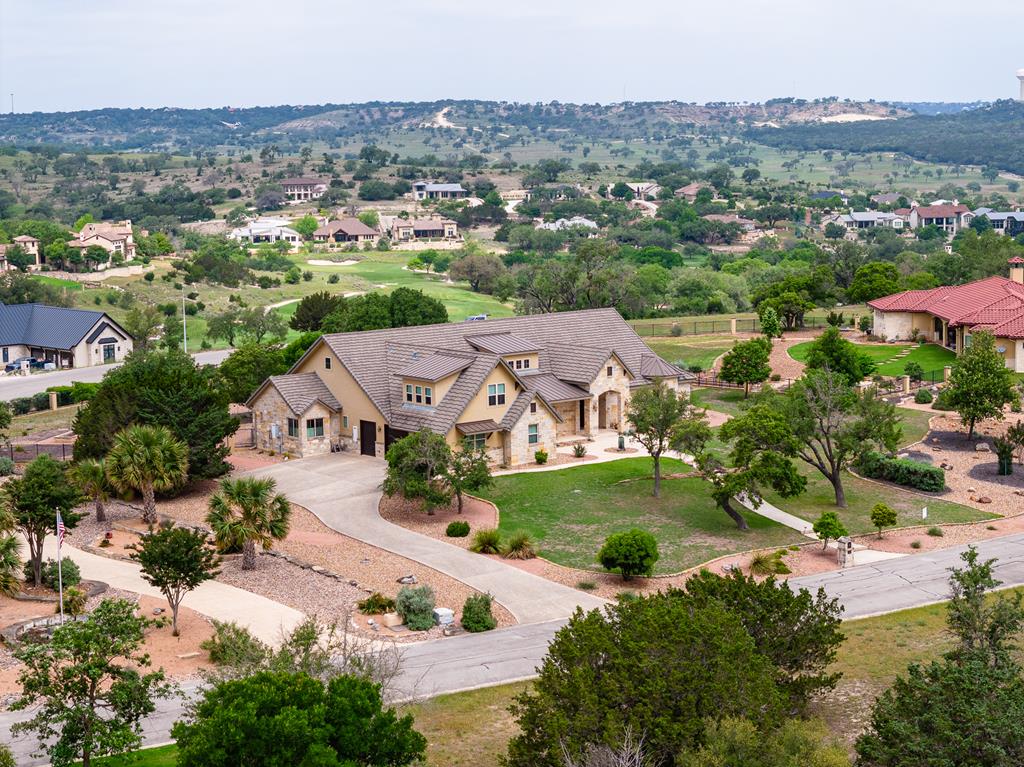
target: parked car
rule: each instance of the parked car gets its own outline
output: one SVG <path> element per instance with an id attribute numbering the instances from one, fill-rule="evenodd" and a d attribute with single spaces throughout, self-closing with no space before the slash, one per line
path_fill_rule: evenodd
<path id="1" fill-rule="evenodd" d="M 44 368 L 45 362 L 34 357 L 28 356 L 24 356 L 8 362 L 5 367 L 5 372 L 13 372 L 21 369 L 22 363 L 27 362 L 30 369 L 40 369 Z"/>

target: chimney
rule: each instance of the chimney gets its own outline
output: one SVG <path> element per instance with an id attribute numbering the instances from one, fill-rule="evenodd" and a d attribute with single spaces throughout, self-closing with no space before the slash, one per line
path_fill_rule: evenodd
<path id="1" fill-rule="evenodd" d="M 1009 277 L 1011 281 L 1024 285 L 1024 259 L 1018 256 L 1016 256 L 1008 260 L 1009 268 Z"/>

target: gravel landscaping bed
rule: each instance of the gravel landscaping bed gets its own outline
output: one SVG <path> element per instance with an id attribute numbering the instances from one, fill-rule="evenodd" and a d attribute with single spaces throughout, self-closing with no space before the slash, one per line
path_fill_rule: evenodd
<path id="1" fill-rule="evenodd" d="M 464 498 L 463 513 L 458 514 L 454 500 L 449 506 L 435 509 L 434 515 L 429 515 L 423 510 L 421 501 L 405 499 L 399 496 L 389 497 L 383 495 L 379 507 L 380 516 L 391 523 L 464 549 L 468 549 L 477 530 L 498 527 L 498 513 L 496 507 L 489 502 L 474 498 Z M 470 524 L 470 534 L 465 537 L 447 537 L 446 530 L 448 524 L 455 521 L 464 521 Z"/>

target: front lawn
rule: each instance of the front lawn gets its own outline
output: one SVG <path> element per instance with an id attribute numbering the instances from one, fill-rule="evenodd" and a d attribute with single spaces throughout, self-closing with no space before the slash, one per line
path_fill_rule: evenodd
<path id="1" fill-rule="evenodd" d="M 904 350 L 911 348 L 911 344 L 865 344 L 855 343 L 857 350 L 865 354 L 880 365 L 890 359 L 895 357 Z M 788 351 L 789 356 L 798 361 L 805 363 L 814 341 L 808 341 L 792 346 Z M 901 364 L 910 357 L 901 358 Z"/>
<path id="2" fill-rule="evenodd" d="M 906 365 L 910 362 L 916 362 L 921 365 L 926 379 L 941 380 L 943 368 L 957 359 L 955 353 L 939 345 L 930 343 L 917 345 L 903 344 L 854 344 L 859 351 L 869 356 L 878 366 L 875 373 L 885 376 L 897 376 L 905 374 Z M 809 341 L 795 345 L 788 350 L 788 354 L 797 361 L 805 362 L 813 342 Z M 896 359 L 901 352 L 908 349 L 912 350 L 909 354 Z"/>
<path id="3" fill-rule="evenodd" d="M 657 354 L 667 361 L 685 369 L 698 365 L 702 370 L 709 370 L 717 358 L 732 348 L 737 339 L 731 336 L 698 336 L 694 337 L 659 337 L 646 339 L 647 345 Z"/>
<path id="4" fill-rule="evenodd" d="M 742 414 L 744 403 L 751 401 L 752 397 L 745 398 L 742 389 L 732 389 L 708 387 L 706 388 L 696 388 L 691 391 L 691 403 L 695 406 L 735 416 Z"/>
<path id="5" fill-rule="evenodd" d="M 664 480 L 660 499 L 652 497 L 651 459 L 644 456 L 547 472 L 532 472 L 496 477 L 494 486 L 483 494 L 500 508 L 500 529 L 504 534 L 524 529 L 537 541 L 540 554 L 553 562 L 572 567 L 599 570 L 595 558 L 607 535 L 636 527 L 647 530 L 657 538 L 660 554 L 655 573 L 674 573 L 726 554 L 762 547 L 779 546 L 802 542 L 804 538 L 797 532 L 750 512 L 744 512 L 751 529 L 744 532 L 709 498 L 709 485 L 698 478 Z M 687 467 L 678 460 L 663 459 L 663 473 L 686 471 Z"/>

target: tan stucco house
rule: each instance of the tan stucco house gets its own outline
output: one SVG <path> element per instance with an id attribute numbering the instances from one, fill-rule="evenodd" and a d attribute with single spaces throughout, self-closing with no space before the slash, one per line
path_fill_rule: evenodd
<path id="1" fill-rule="evenodd" d="M 7 305 L 0 303 L 0 361 L 5 364 L 23 357 L 34 357 L 39 361 L 52 363 L 58 368 L 78 368 L 111 363 L 124 359 L 133 349 L 133 339 L 122 327 L 104 312 L 31 304 Z"/>
<path id="2" fill-rule="evenodd" d="M 270 377 L 245 403 L 252 410 L 256 448 L 303 457 L 342 448 L 381 458 L 392 441 L 424 428 L 444 435 L 452 447 L 469 442 L 485 449 L 492 462 L 510 465 L 529 463 L 540 448 L 553 455 L 559 443 L 591 438 L 599 430 L 626 430 L 624 415 L 632 390 L 662 382 L 677 390 L 688 390 L 690 375 L 656 356 L 614 309 L 595 310 L 325 335 L 285 375 Z"/>
<path id="3" fill-rule="evenodd" d="M 112 258 L 105 263 L 96 265 L 97 269 L 103 270 L 110 266 L 114 255 L 118 255 L 126 262 L 133 261 L 136 255 L 132 224 L 131 220 L 124 220 L 119 222 L 101 222 L 85 224 L 79 232 L 72 232 L 74 238 L 66 244 L 70 247 L 84 251 L 92 246 L 102 247 Z"/>
<path id="4" fill-rule="evenodd" d="M 972 331 L 986 330 L 995 337 L 996 347 L 1004 356 L 1007 367 L 1017 372 L 1024 372 L 1024 259 L 1016 257 L 1009 261 L 1009 278 L 995 276 L 958 286 L 946 286 L 925 290 L 910 290 L 866 302 L 873 311 L 873 334 L 888 341 L 903 341 L 918 338 L 945 346 L 959 354 L 969 344 Z"/>

